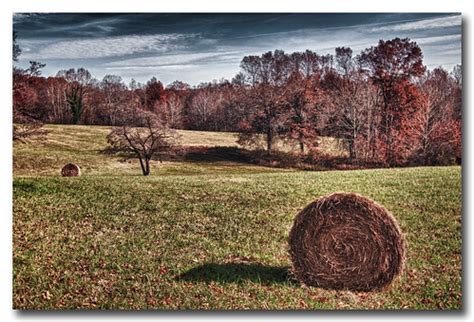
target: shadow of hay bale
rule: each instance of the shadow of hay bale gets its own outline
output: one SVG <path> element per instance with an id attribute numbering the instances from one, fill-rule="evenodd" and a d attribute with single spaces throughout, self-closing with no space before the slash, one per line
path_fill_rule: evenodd
<path id="1" fill-rule="evenodd" d="M 230 263 L 225 263 L 221 264 L 215 263 L 207 263 L 191 269 L 175 277 L 176 280 L 200 282 L 207 282 L 240 283 L 246 281 L 268 285 L 284 283 L 292 283 L 296 282 L 292 278 L 289 272 L 289 267 L 277 267 L 258 264 Z"/>

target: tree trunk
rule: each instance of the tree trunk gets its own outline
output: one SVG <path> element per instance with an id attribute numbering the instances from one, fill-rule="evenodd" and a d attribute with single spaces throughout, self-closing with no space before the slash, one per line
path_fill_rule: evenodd
<path id="1" fill-rule="evenodd" d="M 299 133 L 299 141 L 300 153 L 303 154 L 304 154 L 304 135 L 301 133 Z"/>
<path id="2" fill-rule="evenodd" d="M 273 137 L 271 131 L 267 131 L 267 154 L 270 155 L 271 155 L 272 149 Z"/>
<path id="3" fill-rule="evenodd" d="M 382 132 L 385 145 L 384 158 L 384 163 L 391 166 L 391 123 L 389 119 L 390 116 L 389 111 L 390 106 L 389 105 L 389 99 L 387 96 L 388 89 L 383 85 L 382 85 L 383 105 L 382 117 L 383 127 Z"/>
<path id="4" fill-rule="evenodd" d="M 426 137 L 423 137 L 422 144 L 422 149 L 423 159 L 424 165 L 428 165 L 429 163 L 428 148 L 428 143 Z"/>
<path id="5" fill-rule="evenodd" d="M 349 153 L 350 162 L 351 161 L 353 161 L 356 157 L 354 146 L 354 140 L 350 139 L 348 143 Z"/>
<path id="6" fill-rule="evenodd" d="M 145 170 L 143 174 L 145 175 L 143 176 L 149 176 L 150 174 L 150 168 L 149 159 L 147 158 L 145 158 Z"/>
<path id="7" fill-rule="evenodd" d="M 149 174 L 149 162 L 145 157 L 145 164 L 141 155 L 138 155 L 139 161 L 140 161 L 140 165 L 142 170 L 142 174 L 145 176 L 148 176 Z"/>

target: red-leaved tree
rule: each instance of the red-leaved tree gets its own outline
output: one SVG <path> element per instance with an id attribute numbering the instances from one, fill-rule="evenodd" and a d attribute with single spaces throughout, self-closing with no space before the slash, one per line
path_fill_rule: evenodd
<path id="1" fill-rule="evenodd" d="M 402 127 L 409 128 L 410 119 L 402 119 L 405 117 L 410 117 L 410 113 L 404 110 L 406 108 L 410 110 L 418 106 L 412 105 L 415 93 L 410 85 L 411 82 L 418 77 L 422 76 L 425 71 L 422 52 L 418 45 L 407 38 L 402 39 L 397 38 L 387 41 L 380 40 L 377 46 L 369 48 L 362 52 L 358 58 L 361 65 L 369 76 L 374 84 L 378 86 L 381 98 L 379 131 L 378 138 L 381 157 L 382 161 L 388 165 L 392 166 L 398 164 L 405 156 L 398 154 L 403 151 L 403 147 L 396 145 L 406 140 L 400 137 Z"/>

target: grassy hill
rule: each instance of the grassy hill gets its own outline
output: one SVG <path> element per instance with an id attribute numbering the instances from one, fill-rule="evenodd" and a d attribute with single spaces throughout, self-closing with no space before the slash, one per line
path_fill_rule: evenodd
<path id="1" fill-rule="evenodd" d="M 45 129 L 49 134 L 44 138 L 40 138 L 26 144 L 15 144 L 13 155 L 14 176 L 42 176 L 57 175 L 64 164 L 71 162 L 80 164 L 83 175 L 140 174 L 141 170 L 137 159 L 126 160 L 122 157 L 107 155 L 102 152 L 107 146 L 106 137 L 111 128 L 106 126 L 53 125 L 45 125 Z M 178 173 L 183 174 L 213 173 L 216 171 L 233 172 L 247 171 L 272 171 L 272 168 L 264 168 L 232 162 L 216 162 L 210 163 L 202 162 L 184 163 L 151 161 L 152 173 L 159 175 Z M 188 147 L 202 146 L 207 147 L 239 147 L 236 133 L 220 132 L 209 132 L 178 130 L 181 145 Z M 329 154 L 338 155 L 345 154 L 340 149 L 336 140 L 332 138 L 320 138 L 321 148 Z M 277 141 L 276 148 L 283 151 L 291 151 L 297 149 L 297 145 Z"/>
<path id="2" fill-rule="evenodd" d="M 317 172 L 278 169 L 226 162 L 219 163 L 177 162 L 154 163 L 151 177 L 142 177 L 136 160 L 126 161 L 100 153 L 105 144 L 106 127 L 54 125 L 46 128 L 51 131 L 46 140 L 14 145 L 13 218 L 13 306 L 18 309 L 54 308 L 245 309 L 318 309 L 371 308 L 394 309 L 461 309 L 461 167 L 443 167 Z M 286 240 L 294 217 L 302 208 L 319 196 L 337 191 L 348 191 L 363 194 L 382 204 L 394 214 L 406 236 L 408 245 L 406 269 L 402 277 L 388 291 L 370 293 L 359 293 L 302 287 L 288 276 L 289 260 Z M 235 144 L 235 134 L 220 134 L 182 131 L 184 144 L 200 144 L 228 146 Z M 77 178 L 63 178 L 59 176 L 61 165 L 72 161 L 80 163 L 85 175 Z"/>

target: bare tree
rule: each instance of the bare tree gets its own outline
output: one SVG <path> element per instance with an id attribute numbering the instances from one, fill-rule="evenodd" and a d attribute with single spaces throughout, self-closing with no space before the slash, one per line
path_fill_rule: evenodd
<path id="1" fill-rule="evenodd" d="M 133 155 L 139 159 L 140 165 L 144 176 L 150 175 L 150 160 L 154 157 L 168 151 L 177 143 L 179 138 L 177 132 L 165 126 L 153 113 L 144 111 L 131 122 L 126 122 L 130 124 L 140 124 L 140 127 L 133 127 L 126 125 L 114 128 L 107 137 L 110 152 L 123 152 Z"/>
<path id="2" fill-rule="evenodd" d="M 351 48 L 347 47 L 337 47 L 335 50 L 336 54 L 335 59 L 339 70 L 342 75 L 347 75 L 352 71 L 354 64 L 354 63 L 352 55 L 353 52 Z"/>
<path id="3" fill-rule="evenodd" d="M 317 147 L 317 137 L 318 135 L 316 127 L 317 119 L 319 111 L 317 107 L 319 99 L 322 95 L 318 88 L 317 79 L 310 76 L 306 76 L 299 72 L 295 72 L 288 81 L 285 87 L 285 105 L 282 114 L 285 120 L 287 134 L 289 139 L 294 140 L 299 143 L 300 154 L 305 153 L 305 146 L 311 150 Z"/>
<path id="4" fill-rule="evenodd" d="M 377 93 L 374 86 L 368 82 L 366 78 L 359 68 L 356 68 L 356 62 L 352 55 L 352 49 L 344 47 L 337 47 L 335 56 L 336 64 L 336 71 L 326 75 L 325 81 L 325 85 L 330 94 L 330 98 L 326 103 L 327 110 L 324 112 L 327 119 L 327 133 L 342 140 L 341 141 L 348 150 L 350 160 L 361 159 L 361 153 L 365 148 L 364 140 L 366 142 L 370 140 L 371 136 L 370 128 L 373 118 L 371 114 Z"/>
<path id="5" fill-rule="evenodd" d="M 271 155 L 275 139 L 280 136 L 285 129 L 282 111 L 284 104 L 284 88 L 290 74 L 291 68 L 289 61 L 289 57 L 281 49 L 274 52 L 268 52 L 260 56 L 248 56 L 244 57 L 241 63 L 241 70 L 250 86 L 247 92 L 246 99 L 246 104 L 249 108 L 248 113 L 242 123 L 243 131 L 239 136 L 239 144 L 255 144 L 260 134 L 265 135 L 267 155 Z"/>
<path id="6" fill-rule="evenodd" d="M 18 62 L 19 60 L 19 56 L 21 55 L 22 51 L 18 43 L 17 42 L 17 34 L 14 30 L 13 34 L 13 38 L 12 54 L 12 58 L 14 62 Z"/>
<path id="7" fill-rule="evenodd" d="M 36 61 L 29 61 L 30 65 L 28 69 L 25 70 L 25 72 L 29 74 L 31 76 L 41 76 L 42 73 L 41 68 L 42 70 L 45 66 L 46 68 L 46 64 Z"/>
<path id="8" fill-rule="evenodd" d="M 456 82 L 455 78 L 442 68 L 437 68 L 428 72 L 425 77 L 420 83 L 420 87 L 424 97 L 424 103 L 421 107 L 417 115 L 420 126 L 418 129 L 421 138 L 418 156 L 422 164 L 438 164 L 443 163 L 443 158 L 455 157 L 455 153 L 454 148 L 460 144 L 460 124 L 457 123 L 455 110 L 456 106 L 452 93 L 456 86 Z"/>
<path id="9" fill-rule="evenodd" d="M 187 101 L 186 112 L 187 121 L 192 123 L 196 129 L 217 130 L 218 126 L 216 117 L 219 111 L 219 108 L 222 104 L 222 98 L 218 87 L 213 84 L 207 83 L 202 83 L 195 90 L 192 96 L 191 95 Z"/>
<path id="10" fill-rule="evenodd" d="M 310 50 L 306 50 L 305 52 L 296 52 L 291 55 L 291 59 L 293 63 L 295 68 L 305 77 L 307 78 L 315 74 L 320 74 L 322 70 L 322 61 L 321 56 Z"/>
<path id="11" fill-rule="evenodd" d="M 61 70 L 57 73 L 56 77 L 62 77 L 67 81 L 69 85 L 66 91 L 66 99 L 69 106 L 71 110 L 72 120 L 73 124 L 77 124 L 83 113 L 85 108 L 85 99 L 87 86 L 91 84 L 92 77 L 89 71 L 84 68 L 78 68 L 77 71 L 73 68 L 67 70 Z"/>
<path id="12" fill-rule="evenodd" d="M 103 79 L 99 84 L 101 90 L 104 96 L 104 107 L 108 114 L 109 121 L 112 126 L 118 125 L 121 120 L 122 116 L 126 113 L 125 111 L 129 98 L 128 91 L 126 90 L 126 86 L 123 82 L 121 77 L 116 75 L 105 75 Z"/>
<path id="13" fill-rule="evenodd" d="M 174 128 L 178 128 L 181 127 L 182 120 L 181 119 L 181 112 L 183 108 L 184 102 L 183 98 L 180 96 L 175 92 L 170 92 L 168 99 L 166 102 L 166 110 L 169 121 L 170 126 Z"/>
<path id="14" fill-rule="evenodd" d="M 66 98 L 66 91 L 68 84 L 63 78 L 53 77 L 48 77 L 47 81 L 46 94 L 48 99 L 48 103 L 50 107 L 50 111 L 47 121 L 53 123 L 60 123 L 67 122 L 70 118 L 70 110 Z"/>

